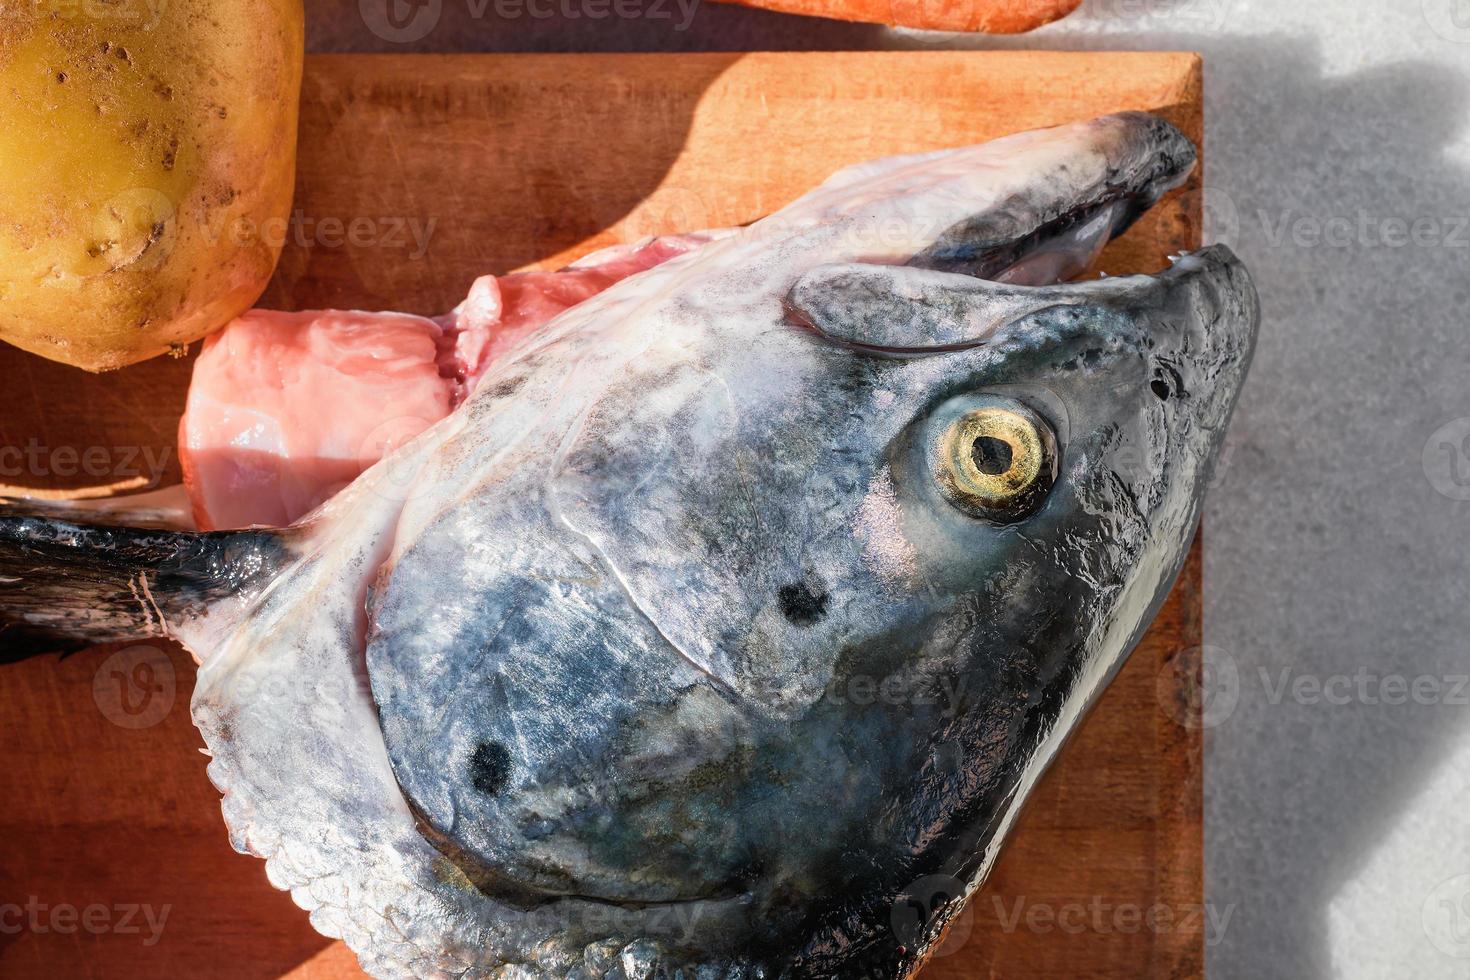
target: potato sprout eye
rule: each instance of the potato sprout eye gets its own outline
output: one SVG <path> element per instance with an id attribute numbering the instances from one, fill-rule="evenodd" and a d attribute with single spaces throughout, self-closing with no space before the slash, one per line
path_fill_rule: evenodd
<path id="1" fill-rule="evenodd" d="M 1056 470 L 1055 438 L 1049 425 L 1019 402 L 977 408 L 954 421 L 940 438 L 936 454 L 936 478 L 949 500 L 959 509 L 978 517 L 1012 519 L 1023 517 L 1040 505 L 1054 482 Z"/>

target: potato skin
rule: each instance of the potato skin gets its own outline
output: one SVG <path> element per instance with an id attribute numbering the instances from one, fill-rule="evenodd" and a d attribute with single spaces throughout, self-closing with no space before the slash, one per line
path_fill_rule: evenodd
<path id="1" fill-rule="evenodd" d="M 304 36 L 302 0 L 32 0 L 0 9 L 0 338 L 29 351 L 95 372 L 114 369 L 167 352 L 182 353 L 184 346 L 222 326 L 257 300 L 275 268 L 292 199 Z"/>

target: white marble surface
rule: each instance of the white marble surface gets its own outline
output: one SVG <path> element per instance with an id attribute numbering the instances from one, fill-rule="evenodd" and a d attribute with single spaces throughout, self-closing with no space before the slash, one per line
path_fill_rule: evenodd
<path id="1" fill-rule="evenodd" d="M 1213 235 L 1237 247 L 1258 276 L 1268 322 L 1232 436 L 1228 464 L 1208 514 L 1206 635 L 1217 667 L 1207 716 L 1207 896 L 1214 922 L 1207 971 L 1217 978 L 1464 978 L 1470 972 L 1470 645 L 1470 503 L 1469 426 L 1441 428 L 1470 414 L 1470 275 L 1470 0 L 1089 0 L 1074 18 L 1018 40 L 928 37 L 704 4 L 686 19 L 672 2 L 670 18 L 587 19 L 475 16 L 483 2 L 444 0 L 435 28 L 407 46 L 365 30 L 356 0 L 310 0 L 312 46 L 319 50 L 720 50 L 952 46 L 1200 50 L 1207 56 L 1208 197 Z"/>

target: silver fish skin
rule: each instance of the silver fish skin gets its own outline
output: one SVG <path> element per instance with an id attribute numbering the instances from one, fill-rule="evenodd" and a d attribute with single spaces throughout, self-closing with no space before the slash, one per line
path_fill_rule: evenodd
<path id="1" fill-rule="evenodd" d="M 990 868 L 1026 796 L 1147 627 L 1186 558 L 1215 459 L 1253 349 L 1260 309 L 1247 272 L 1223 246 L 1186 256 L 1158 275 L 1065 282 L 1193 169 L 1194 147 L 1162 119 L 1135 113 L 847 169 L 777 214 L 621 284 L 561 316 L 499 368 L 461 410 L 395 453 L 295 528 L 209 535 L 91 528 L 49 515 L 0 517 L 0 615 L 15 642 L 166 632 L 202 659 L 193 705 L 235 847 L 267 859 L 270 877 L 379 977 L 620 978 L 910 977 Z M 935 880 L 953 883 L 949 903 L 910 922 Z"/>

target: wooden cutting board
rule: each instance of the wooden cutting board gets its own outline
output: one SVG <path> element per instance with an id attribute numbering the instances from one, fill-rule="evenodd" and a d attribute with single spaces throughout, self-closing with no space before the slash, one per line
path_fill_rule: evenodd
<path id="1" fill-rule="evenodd" d="M 459 302 L 474 276 L 530 266 L 554 267 L 596 247 L 653 233 L 746 223 L 790 201 L 840 166 L 867 158 L 964 144 L 1122 109 L 1156 110 L 1198 140 L 1202 136 L 1200 63 L 1192 54 L 927 53 L 663 56 L 324 56 L 307 62 L 297 203 L 279 273 L 262 304 L 288 308 L 332 306 L 439 313 Z M 303 913 L 267 883 L 262 863 L 231 852 L 187 710 L 194 671 L 175 648 L 145 647 L 33 660 L 0 669 L 0 976 L 146 978 L 178 976 L 340 978 L 359 976 L 350 953 L 312 932 Z M 1198 725 L 1199 551 L 1141 647 L 1038 791 L 1004 857 L 926 978 L 1187 977 L 1202 973 L 1201 751 Z M 166 359 L 96 378 L 0 346 L 0 482 L 34 491 L 89 492 L 177 480 L 174 435 L 190 364 Z M 1102 263 L 1113 272 L 1158 270 L 1169 253 L 1197 245 L 1201 188 L 1198 176 L 1109 249 Z"/>

